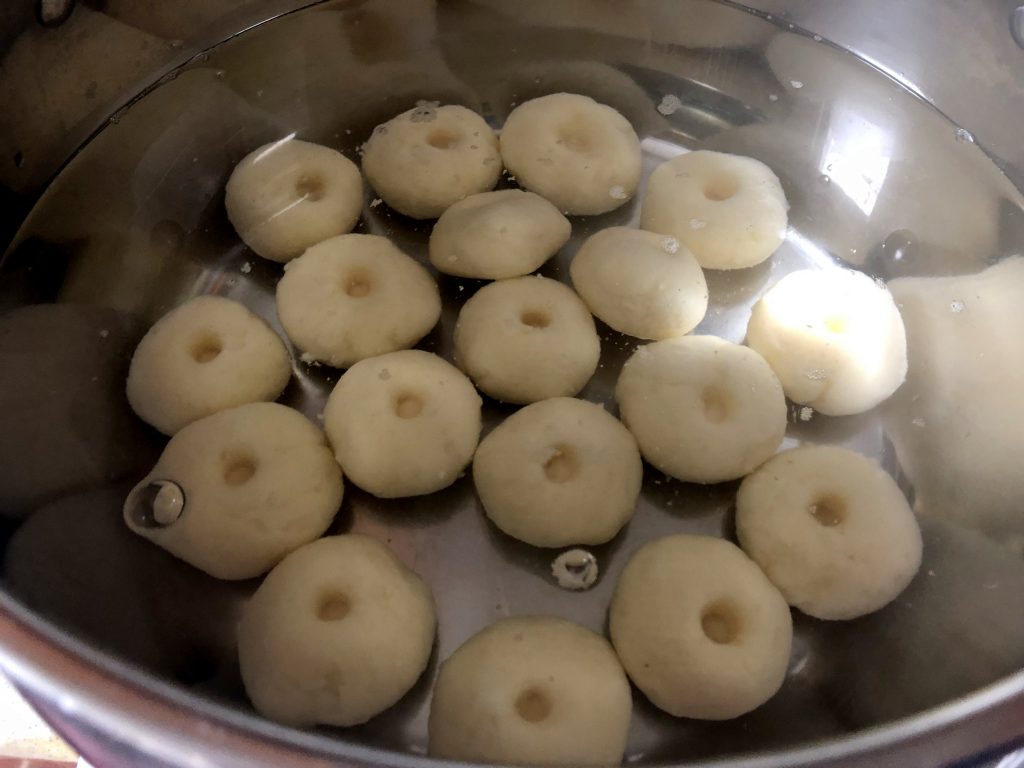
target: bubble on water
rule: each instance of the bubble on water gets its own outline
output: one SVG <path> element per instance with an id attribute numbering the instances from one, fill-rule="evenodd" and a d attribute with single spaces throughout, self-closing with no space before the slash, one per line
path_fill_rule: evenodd
<path id="1" fill-rule="evenodd" d="M 803 87 L 804 83 L 799 80 L 791 80 L 790 85 L 795 89 L 799 89 Z"/>
<path id="2" fill-rule="evenodd" d="M 819 35 L 815 34 L 814 36 L 813 34 L 813 40 L 816 42 L 821 42 L 823 38 Z"/>
<path id="3" fill-rule="evenodd" d="M 681 101 L 677 96 L 670 94 L 664 96 L 657 107 L 657 111 L 663 115 L 668 116 L 673 114 L 684 106 Z"/>
<path id="4" fill-rule="evenodd" d="M 305 352 L 300 355 L 300 361 L 310 366 L 315 367 L 319 367 L 320 363 L 310 352 Z"/>
<path id="5" fill-rule="evenodd" d="M 571 590 L 586 590 L 596 582 L 599 572 L 598 562 L 593 554 L 583 549 L 575 548 L 562 553 L 554 559 L 551 565 L 551 572 L 560 587 Z"/>
<path id="6" fill-rule="evenodd" d="M 831 180 L 830 176 L 826 174 L 822 174 L 819 178 L 819 182 L 820 181 L 825 184 L 830 184 Z"/>
<path id="7" fill-rule="evenodd" d="M 963 128 L 958 128 L 955 133 L 955 137 L 958 142 L 975 144 L 975 138 L 971 132 Z"/>
<path id="8" fill-rule="evenodd" d="M 922 428 L 926 426 L 926 420 L 920 417 L 914 417 L 911 422 L 914 427 Z"/>
<path id="9" fill-rule="evenodd" d="M 661 242 L 661 246 L 664 251 L 669 254 L 676 254 L 679 250 L 680 246 L 679 241 L 672 237 L 665 237 Z"/>
<path id="10" fill-rule="evenodd" d="M 813 416 L 814 411 L 811 407 L 805 406 L 800 409 L 799 414 L 800 420 L 805 422 L 810 421 Z"/>
<path id="11" fill-rule="evenodd" d="M 950 310 L 954 313 L 959 314 L 965 309 L 965 305 L 963 301 L 959 300 L 953 300 L 950 304 Z"/>
<path id="12" fill-rule="evenodd" d="M 805 373 L 805 377 L 810 380 L 815 381 L 819 381 L 823 380 L 827 378 L 827 373 L 822 369 L 813 369 Z"/>
<path id="13" fill-rule="evenodd" d="M 689 220 L 689 227 L 694 230 L 698 230 L 703 229 L 706 225 L 706 221 L 700 219 L 694 218 Z"/>
<path id="14" fill-rule="evenodd" d="M 770 101 L 774 102 L 778 101 L 779 97 L 776 93 L 772 93 L 768 95 L 769 102 Z"/>
<path id="15" fill-rule="evenodd" d="M 252 264 L 247 261 L 240 266 L 240 271 L 245 274 L 249 274 L 252 270 Z"/>
<path id="16" fill-rule="evenodd" d="M 623 200 L 627 198 L 628 196 L 624 188 L 620 185 L 613 185 L 609 190 L 609 196 L 614 199 Z"/>

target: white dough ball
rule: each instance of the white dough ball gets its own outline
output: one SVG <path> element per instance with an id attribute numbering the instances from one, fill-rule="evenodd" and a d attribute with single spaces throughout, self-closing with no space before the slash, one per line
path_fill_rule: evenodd
<path id="1" fill-rule="evenodd" d="M 364 535 L 351 534 L 324 538 L 304 546 L 284 559 L 268 576 L 245 607 L 238 628 L 238 650 L 241 675 L 248 694 L 256 709 L 268 718 L 293 726 L 333 725 L 346 726 L 361 724 L 396 703 L 413 685 L 427 666 L 435 634 L 435 610 L 430 590 L 417 574 L 403 565 L 386 546 Z"/>
<path id="2" fill-rule="evenodd" d="M 600 357 L 600 343 L 590 312 L 572 290 L 558 281 L 541 277 L 527 276 L 492 283 L 480 289 L 461 309 L 454 333 L 456 361 L 481 391 L 503 402 L 523 404 L 553 397 L 575 395 L 584 387 L 595 371 Z"/>
<path id="3" fill-rule="evenodd" d="M 766 292 L 753 308 L 747 331 L 747 344 L 766 358 L 780 380 L 787 396 L 796 403 L 809 406 L 826 415 L 851 415 L 869 410 L 890 396 L 903 383 L 907 370 L 906 338 L 902 318 L 888 290 L 863 273 L 842 269 L 802 270 L 788 274 Z"/>
<path id="4" fill-rule="evenodd" d="M 778 178 L 767 165 L 753 158 L 701 150 L 680 155 L 658 166 L 649 178 L 641 215 L 641 228 L 675 237 L 692 252 L 703 268 L 724 270 L 751 267 L 769 258 L 783 241 L 787 227 L 788 203 Z"/>
<path id="5" fill-rule="evenodd" d="M 641 176 L 641 152 L 638 137 L 629 122 L 615 109 L 579 94 L 557 93 L 533 99 L 518 106 L 508 115 L 501 134 L 501 155 L 507 169 L 522 186 L 543 196 L 567 214 L 590 215 L 605 213 L 621 206 L 635 195 Z"/>
<path id="6" fill-rule="evenodd" d="M 429 722 L 429 751 L 433 757 L 478 763 L 547 766 L 580 766 L 619 765 L 625 749 L 632 707 L 629 683 L 608 641 L 593 632 L 561 618 L 538 616 L 516 616 L 497 621 L 467 640 L 441 665 L 431 703 Z"/>
<path id="7" fill-rule="evenodd" d="M 338 461 L 354 484 L 378 497 L 391 498 L 427 494 L 449 486 L 457 479 L 470 461 L 477 446 L 481 429 L 481 400 L 471 382 L 456 368 L 436 355 L 417 350 L 405 350 L 367 359 L 352 366 L 341 378 L 329 398 L 324 411 L 325 428 Z"/>
<path id="8" fill-rule="evenodd" d="M 656 706 L 674 716 L 723 721 L 745 714 L 769 700 L 781 688 L 789 662 L 792 637 L 792 622 L 787 602 L 751 559 L 732 543 L 721 539 L 689 535 L 673 535 L 650 541 L 634 553 L 620 576 L 609 608 L 609 636 L 630 679 Z"/>
<path id="9" fill-rule="evenodd" d="M 358 221 L 362 209 L 363 195 L 362 179 L 356 165 L 339 152 L 327 147 L 295 139 L 286 139 L 262 146 L 248 155 L 236 166 L 227 183 L 225 202 L 229 219 L 242 240 L 258 255 L 277 262 L 285 262 L 300 255 L 305 249 L 328 238 L 350 232 Z"/>
<path id="10" fill-rule="evenodd" d="M 264 573 L 292 550 L 320 536 L 329 526 L 342 502 L 343 477 L 320 430 L 297 411 L 275 403 L 252 403 L 216 413 L 183 428 L 170 440 L 153 469 L 130 493 L 124 507 L 124 519 L 129 528 L 183 560 L 219 579 L 248 579 Z M 169 481 L 180 488 L 180 495 L 171 487 L 161 486 L 161 481 Z"/>
<path id="11" fill-rule="evenodd" d="M 762 569 L 790 603 L 808 615 L 823 619 L 851 619 L 876 611 L 893 600 L 908 585 L 922 563 L 922 541 L 917 521 L 898 485 L 874 460 L 835 446 L 803 446 L 775 456 L 742 482 L 736 500 L 736 527 L 741 546 Z"/>
<path id="12" fill-rule="evenodd" d="M 736 479 L 748 474 L 773 455 L 784 438 L 786 426 L 786 405 L 781 385 L 764 359 L 748 348 L 710 336 L 688 336 L 641 346 L 625 363 L 615 390 L 621 418 L 636 438 L 644 458 L 655 467 L 680 480 L 701 483 L 714 483 Z"/>
<path id="13" fill-rule="evenodd" d="M 571 265 L 571 276 L 574 287 L 593 314 L 617 331 L 639 338 L 661 340 L 683 335 L 694 329 L 704 317 L 708 302 L 708 289 L 702 269 L 692 254 L 673 237 L 625 227 L 613 227 L 601 231 L 590 237 L 575 255 Z"/>
<path id="14" fill-rule="evenodd" d="M 520 190 L 506 189 L 476 194 L 455 203 L 440 216 L 431 233 L 429 249 L 431 263 L 443 273 L 465 277 L 494 280 L 526 275 L 536 270 L 567 242 L 571 233 L 571 225 L 555 206 L 536 194 Z"/>
<path id="15" fill-rule="evenodd" d="M 642 461 L 634 438 L 624 426 L 599 405 L 582 400 L 561 397 L 530 404 L 507 418 L 481 441 L 473 462 L 473 479 L 487 516 L 505 533 L 537 547 L 556 547 L 577 544 L 600 544 L 612 539 L 632 516 L 642 484 Z"/>
<path id="16" fill-rule="evenodd" d="M 436 218 L 454 203 L 470 195 L 492 189 L 500 177 L 502 166 L 497 137 L 481 116 L 462 106 L 425 104 L 407 111 L 376 127 L 365 145 L 362 163 L 363 170 L 372 187 L 389 206 L 407 216 L 417 219 Z"/>
<path id="17" fill-rule="evenodd" d="M 283 342 L 265 322 L 239 302 L 216 296 L 199 296 L 174 309 L 155 323 L 136 348 L 129 369 L 126 391 L 129 403 L 138 416 L 165 434 L 172 435 L 186 425 L 221 410 L 250 402 L 275 400 L 286 387 L 291 374 L 290 358 Z"/>
<path id="18" fill-rule="evenodd" d="M 441 314 L 441 300 L 437 285 L 428 271 L 385 238 L 373 235 L 350 234 L 329 239 L 310 248 L 303 255 L 286 266 L 284 275 L 278 283 L 276 296 L 278 316 L 285 331 L 294 344 L 309 357 L 343 369 L 362 359 L 413 346 L 435 326 Z"/>

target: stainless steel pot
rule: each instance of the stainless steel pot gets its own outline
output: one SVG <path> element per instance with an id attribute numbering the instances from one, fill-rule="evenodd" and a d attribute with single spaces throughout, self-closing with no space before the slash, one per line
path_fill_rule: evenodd
<path id="1" fill-rule="evenodd" d="M 125 362 L 142 328 L 182 298 L 203 291 L 238 297 L 272 321 L 276 268 L 246 253 L 223 218 L 221 188 L 231 165 L 256 144 L 293 131 L 353 153 L 375 123 L 423 98 L 467 103 L 499 124 L 513 102 L 556 89 L 586 92 L 619 108 L 638 127 L 650 167 L 675 144 L 747 152 L 774 165 L 793 203 L 791 235 L 770 268 L 710 277 L 712 304 L 705 330 L 739 340 L 749 305 L 769 280 L 800 265 L 846 262 L 884 278 L 969 273 L 1024 249 L 1024 52 L 1018 43 L 1024 11 L 998 0 L 787 2 L 496 0 L 326 2 L 233 0 L 205 3 L 108 0 L 72 5 L 46 4 L 45 27 L 26 3 L 0 7 L 1 170 L 4 230 L 12 239 L 0 275 L 0 665 L 71 742 L 98 766 L 421 765 L 430 681 L 438 662 L 402 703 L 361 729 L 299 732 L 260 720 L 246 705 L 234 663 L 233 626 L 238 606 L 256 585 L 215 583 L 128 534 L 117 513 L 126 488 L 152 461 L 161 441 L 134 421 L 120 395 Z M 788 685 L 769 705 L 731 724 L 703 724 L 669 719 L 639 699 L 627 761 L 643 765 L 718 760 L 727 765 L 938 765 L 1006 750 L 1024 737 L 1024 568 L 1018 543 L 1024 540 L 1024 488 L 1010 478 L 1006 497 L 969 517 L 923 514 L 926 566 L 903 598 L 876 615 L 840 626 L 797 619 L 797 641 Z M 729 535 L 732 487 L 694 489 L 649 473 L 637 518 L 619 538 L 595 551 L 604 575 L 584 596 L 560 591 L 547 577 L 551 554 L 511 544 L 483 523 L 468 482 L 415 503 L 411 514 L 352 491 L 336 526 L 382 537 L 431 582 L 439 598 L 441 659 L 478 626 L 503 613 L 550 610 L 600 629 L 614 578 L 631 550 L 653 535 L 678 529 Z M 844 443 L 877 456 L 917 495 L 890 418 L 912 418 L 905 402 L 894 411 L 841 420 L 791 418 L 793 438 Z M 315 417 L 337 372 L 298 365 L 284 400 Z M 428 228 L 368 206 L 362 226 L 420 255 Z M 604 328 L 604 364 L 585 394 L 607 403 L 618 365 L 635 343 Z M 455 310 L 476 285 L 444 279 L 445 317 L 426 345 L 445 355 Z M 587 234 L 604 225 L 635 222 L 636 206 L 574 224 L 574 242 L 546 273 L 564 278 L 566 259 Z M 998 437 L 1024 434 L 1024 424 L 1007 423 Z M 508 410 L 488 405 L 492 424 Z"/>

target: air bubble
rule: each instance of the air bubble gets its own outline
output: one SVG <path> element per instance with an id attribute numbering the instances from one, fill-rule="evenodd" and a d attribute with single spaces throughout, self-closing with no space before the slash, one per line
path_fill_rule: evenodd
<path id="1" fill-rule="evenodd" d="M 768 95 L 769 102 L 770 101 L 774 102 L 778 101 L 779 97 L 776 93 L 772 93 Z"/>
<path id="2" fill-rule="evenodd" d="M 959 300 L 953 300 L 950 304 L 950 310 L 954 313 L 959 314 L 965 309 L 965 305 L 963 301 Z"/>
<path id="3" fill-rule="evenodd" d="M 551 566 L 551 572 L 560 587 L 575 591 L 589 589 L 596 581 L 599 573 L 599 569 L 596 557 L 591 553 L 585 550 L 577 548 L 564 552 L 554 559 Z"/>
<path id="4" fill-rule="evenodd" d="M 819 35 L 815 34 L 814 36 L 813 34 L 813 40 L 816 42 L 821 42 L 823 38 Z"/>
<path id="5" fill-rule="evenodd" d="M 676 254 L 679 250 L 680 246 L 679 241 L 672 237 L 665 237 L 661 243 L 662 249 L 669 254 Z"/>
<path id="6" fill-rule="evenodd" d="M 703 229 L 706 225 L 706 221 L 699 219 L 694 218 L 689 220 L 689 227 L 694 230 L 698 230 Z"/>
<path id="7" fill-rule="evenodd" d="M 975 139 L 972 133 L 963 128 L 958 128 L 955 133 L 955 137 L 958 142 L 975 144 Z"/>
<path id="8" fill-rule="evenodd" d="M 801 81 L 797 80 L 792 80 L 791 79 L 790 84 L 794 89 L 798 89 L 802 88 L 805 84 Z"/>
<path id="9" fill-rule="evenodd" d="M 622 186 L 618 185 L 613 185 L 609 190 L 609 196 L 613 198 L 613 199 L 622 200 L 626 199 L 628 196 L 625 190 Z"/>

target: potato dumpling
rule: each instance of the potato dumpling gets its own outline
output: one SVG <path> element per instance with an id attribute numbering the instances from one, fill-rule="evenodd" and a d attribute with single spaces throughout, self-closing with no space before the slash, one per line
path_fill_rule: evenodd
<path id="1" fill-rule="evenodd" d="M 426 668 L 435 636 L 435 610 L 430 590 L 418 575 L 403 565 L 386 546 L 364 535 L 352 534 L 324 538 L 306 545 L 289 555 L 270 573 L 244 608 L 238 628 L 239 665 L 244 686 L 255 708 L 266 717 L 293 726 L 333 725 L 346 727 L 362 723 L 396 703 L 411 688 Z"/>
<path id="2" fill-rule="evenodd" d="M 170 440 L 153 469 L 129 494 L 124 507 L 124 519 L 129 528 L 179 558 L 219 579 L 246 579 L 261 575 L 294 549 L 320 536 L 329 526 L 341 504 L 343 492 L 342 474 L 320 430 L 297 411 L 275 403 L 252 403 L 216 413 L 183 428 Z"/>
<path id="3" fill-rule="evenodd" d="M 454 204 L 443 213 L 434 226 L 429 241 L 430 262 L 441 272 L 462 277 L 493 280 L 521 276 L 535 271 L 567 242 L 571 233 L 571 225 L 556 207 L 538 195 L 520 190 L 506 189 L 472 195 Z"/>
<path id="4" fill-rule="evenodd" d="M 426 270 L 385 238 L 373 235 L 350 234 L 329 239 L 309 249 L 300 257 L 287 265 L 276 294 L 278 316 L 289 338 L 308 357 L 342 369 L 366 358 L 409 347 L 416 343 L 435 326 L 441 314 L 441 301 L 437 284 Z"/>
<path id="5" fill-rule="evenodd" d="M 686 334 L 697 326 L 704 317 L 708 302 L 708 289 L 702 269 L 692 254 L 673 237 L 625 227 L 612 227 L 596 233 L 585 242 L 573 259 L 570 270 L 573 286 L 593 314 L 615 330 L 642 339 L 662 340 Z"/>
<path id="6" fill-rule="evenodd" d="M 370 184 L 385 203 L 402 214 L 417 219 L 437 218 L 452 204 L 470 195 L 492 189 L 499 179 L 502 169 L 497 137 L 481 116 L 462 106 L 422 104 L 376 127 L 365 145 L 362 167 Z"/>
<path id="7" fill-rule="evenodd" d="M 432 757 L 478 763 L 553 766 L 619 765 L 624 752 L 631 714 L 631 695 L 628 681 L 609 643 L 602 637 L 574 623 L 556 617 L 520 616 L 501 619 L 467 640 L 441 666 L 432 698 L 429 721 L 429 750 Z"/>
<path id="8" fill-rule="evenodd" d="M 216 296 L 199 296 L 174 309 L 157 321 L 140 342 L 132 358 L 127 380 L 127 399 L 138 416 L 165 434 L 172 435 L 188 424 L 221 410 L 250 402 L 274 400 L 282 393 L 291 375 L 291 363 L 286 347 L 277 334 L 260 318 L 239 302 Z"/>
<path id="9" fill-rule="evenodd" d="M 390 498 L 427 494 L 449 486 L 457 479 L 470 461 L 477 446 L 481 429 L 481 400 L 471 382 L 456 368 L 438 356 L 420 350 L 405 350 L 367 359 L 353 365 L 341 378 L 329 398 L 324 411 L 325 429 L 338 461 L 353 484 L 379 497 Z"/>
<path id="10" fill-rule="evenodd" d="M 621 418 L 636 438 L 644 458 L 658 469 L 681 480 L 700 483 L 716 483 L 743 477 L 772 456 L 783 440 L 786 427 L 786 406 L 782 388 L 768 364 L 754 351 L 712 336 L 688 336 L 641 346 L 625 363 L 615 390 Z"/>
<path id="11" fill-rule="evenodd" d="M 747 331 L 747 344 L 763 356 L 778 376 L 787 396 L 796 403 L 809 406 L 826 415 L 849 415 L 867 411 L 888 398 L 903 383 L 907 370 L 906 337 L 902 318 L 888 290 L 863 273 L 842 269 L 802 270 L 788 274 L 766 292 L 753 308 Z"/>
<path id="12" fill-rule="evenodd" d="M 711 720 L 735 718 L 758 707 L 774 695 L 783 682 L 789 662 L 792 637 L 791 615 L 785 600 L 752 560 L 733 544 L 718 538 L 680 534 L 649 541 L 633 554 L 618 580 L 609 611 L 609 630 L 613 644 L 631 680 L 656 706 L 674 716 Z"/>
<path id="13" fill-rule="evenodd" d="M 248 155 L 236 166 L 227 183 L 225 202 L 229 219 L 242 240 L 257 254 L 272 261 L 285 262 L 300 255 L 305 249 L 328 238 L 350 232 L 358 221 L 362 209 L 363 189 L 361 176 L 355 164 L 340 153 L 330 148 L 292 138 L 287 138 L 260 147 Z"/>
<path id="14" fill-rule="evenodd" d="M 641 177 L 641 152 L 638 138 L 629 121 L 613 108 L 580 94 L 556 93 L 533 99 L 518 106 L 508 115 L 501 134 L 501 155 L 507 169 L 522 186 L 546 198 L 566 214 L 585 215 L 601 214 L 618 208 L 634 196 Z"/>
<path id="15" fill-rule="evenodd" d="M 807 445 L 780 453 L 744 480 L 739 489 L 736 506 L 736 527 L 741 547 L 757 562 L 791 605 L 812 616 L 823 619 L 852 619 L 874 611 L 891 602 L 909 583 L 921 565 L 922 541 L 917 521 L 898 485 L 875 461 L 840 447 Z"/>
<path id="16" fill-rule="evenodd" d="M 519 404 L 560 396 L 573 396 L 583 388 L 595 372 L 600 356 L 600 343 L 590 311 L 570 288 L 555 280 L 534 276 L 526 276 L 492 283 L 480 289 L 461 309 L 454 333 L 456 362 L 469 376 L 480 390 L 498 400 Z"/>
<path id="17" fill-rule="evenodd" d="M 768 166 L 753 158 L 703 150 L 680 155 L 658 166 L 650 176 L 641 212 L 641 228 L 674 237 L 692 252 L 703 268 L 724 270 L 751 267 L 767 259 L 783 243 L 788 221 L 788 203 L 779 180 Z"/>
<path id="18" fill-rule="evenodd" d="M 633 514 L 642 483 L 642 461 L 635 440 L 626 428 L 598 404 L 572 398 L 553 398 L 528 405 L 507 418 L 482 440 L 473 461 L 473 477 L 486 514 L 503 532 L 532 545 L 544 547 L 603 543 L 613 538 Z"/>

